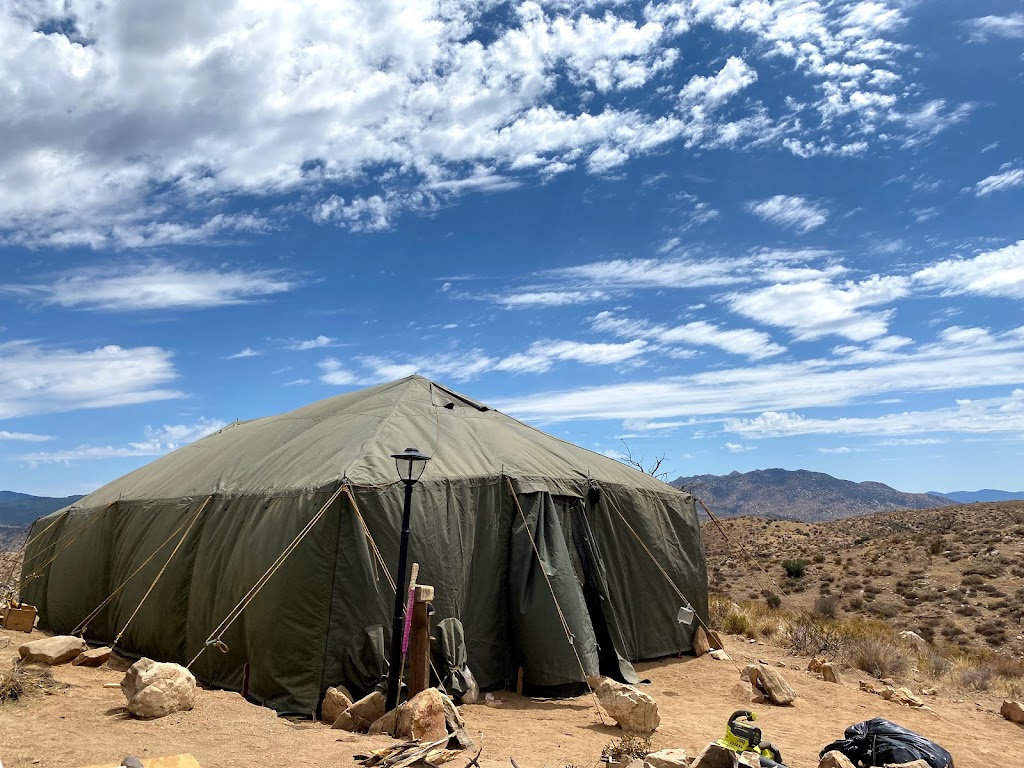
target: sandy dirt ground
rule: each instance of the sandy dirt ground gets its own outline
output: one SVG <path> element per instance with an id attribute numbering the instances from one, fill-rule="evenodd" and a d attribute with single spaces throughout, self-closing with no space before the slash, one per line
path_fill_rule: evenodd
<path id="1" fill-rule="evenodd" d="M 103 683 L 119 682 L 123 674 L 110 668 L 88 669 L 66 665 L 54 668 L 55 678 L 72 686 L 58 693 L 0 705 L 0 759 L 6 768 L 69 767 L 119 761 L 128 754 L 144 757 L 191 752 L 205 768 L 242 768 L 272 766 L 355 766 L 351 756 L 389 744 L 387 737 L 368 737 L 335 731 L 319 723 L 297 723 L 276 717 L 272 711 L 247 703 L 237 693 L 201 690 L 196 709 L 149 722 L 128 717 L 120 689 L 103 689 Z M 788 656 L 783 650 L 730 638 L 725 643 L 738 664 L 763 659 L 777 666 L 799 695 L 793 707 L 746 705 L 731 692 L 739 674 L 732 664 L 705 657 L 673 659 L 637 665 L 652 684 L 641 687 L 658 701 L 663 722 L 652 740 L 655 748 L 683 747 L 694 753 L 721 735 L 730 712 L 747 706 L 755 710 L 765 737 L 777 744 L 791 768 L 815 768 L 819 748 L 840 736 L 847 725 L 880 715 L 937 741 L 953 753 L 957 768 L 994 768 L 1015 764 L 1024 740 L 1024 729 L 999 717 L 1000 699 L 982 693 L 962 701 L 943 693 L 927 699 L 932 711 L 913 710 L 858 690 L 857 683 L 866 677 L 847 670 L 842 685 L 829 684 L 803 671 L 807 660 Z M 552 768 L 597 766 L 603 746 L 622 735 L 606 716 L 602 725 L 590 696 L 567 700 L 536 700 L 501 692 L 495 705 L 466 706 L 461 709 L 473 739 L 484 737 L 482 768 L 509 768 L 511 756 L 523 768 Z M 28 635 L 0 630 L 0 664 L 9 665 Z M 447 764 L 463 768 L 469 758 L 459 756 Z"/>

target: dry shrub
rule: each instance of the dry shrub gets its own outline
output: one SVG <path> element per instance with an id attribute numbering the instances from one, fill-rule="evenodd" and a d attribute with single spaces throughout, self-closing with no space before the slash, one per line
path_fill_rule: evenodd
<path id="1" fill-rule="evenodd" d="M 625 733 L 617 742 L 611 741 L 602 751 L 602 757 L 609 758 L 615 762 L 627 763 L 634 759 L 643 760 L 652 750 L 651 738 L 629 733 Z"/>
<path id="2" fill-rule="evenodd" d="M 0 674 L 0 704 L 11 701 L 15 701 L 39 693 L 49 694 L 69 686 L 55 680 L 49 668 L 32 665 L 16 664 L 11 669 Z"/>
<path id="3" fill-rule="evenodd" d="M 897 678 L 903 676 L 912 666 L 912 652 L 903 644 L 890 637 L 877 636 L 860 638 L 850 647 L 849 662 L 851 666 L 860 669 L 877 678 Z"/>
<path id="4" fill-rule="evenodd" d="M 825 618 L 832 619 L 836 616 L 839 605 L 839 601 L 834 595 L 822 595 L 814 601 L 814 612 Z"/>

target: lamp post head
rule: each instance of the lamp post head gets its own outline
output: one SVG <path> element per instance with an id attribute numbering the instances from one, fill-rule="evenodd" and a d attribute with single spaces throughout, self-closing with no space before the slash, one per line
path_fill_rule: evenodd
<path id="1" fill-rule="evenodd" d="M 408 448 L 402 453 L 391 454 L 395 460 L 398 473 L 403 483 L 408 485 L 412 485 L 416 483 L 421 475 L 426 463 L 432 457 L 422 454 L 417 448 Z M 417 474 L 415 467 L 420 466 L 419 472 Z"/>

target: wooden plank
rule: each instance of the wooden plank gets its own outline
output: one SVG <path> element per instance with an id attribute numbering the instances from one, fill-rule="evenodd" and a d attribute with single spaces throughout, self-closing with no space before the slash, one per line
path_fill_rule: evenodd
<path id="1" fill-rule="evenodd" d="M 413 605 L 413 609 L 409 651 L 409 661 L 408 684 L 410 698 L 428 688 L 430 684 L 430 670 L 429 666 L 430 648 L 430 618 L 428 614 L 428 603 L 416 601 Z"/>

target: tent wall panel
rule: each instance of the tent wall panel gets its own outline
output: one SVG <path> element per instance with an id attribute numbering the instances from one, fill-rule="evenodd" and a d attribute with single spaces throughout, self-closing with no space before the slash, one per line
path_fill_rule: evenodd
<path id="1" fill-rule="evenodd" d="M 91 510 L 76 511 L 67 521 L 61 533 L 65 543 L 58 543 L 53 551 L 44 556 L 47 560 L 61 551 L 49 567 L 49 577 L 46 584 L 46 615 L 54 631 L 67 633 L 74 629 L 92 608 L 98 604 L 109 594 L 111 533 L 115 528 L 121 505 L 114 506 Z M 83 611 L 84 604 L 90 606 Z"/>

